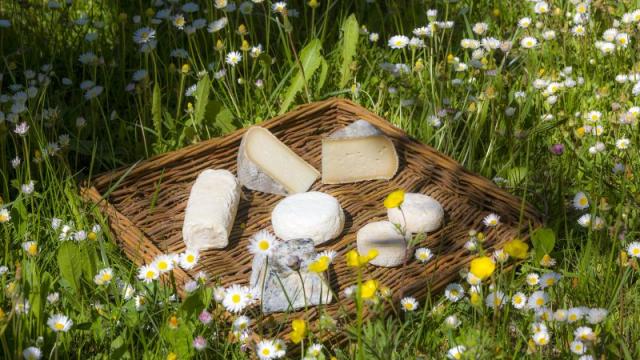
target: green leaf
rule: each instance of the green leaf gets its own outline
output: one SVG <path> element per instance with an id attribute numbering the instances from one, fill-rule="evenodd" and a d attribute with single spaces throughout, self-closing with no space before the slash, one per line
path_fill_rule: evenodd
<path id="1" fill-rule="evenodd" d="M 346 86 L 351 77 L 351 65 L 355 56 L 359 33 L 359 26 L 354 14 L 351 14 L 342 25 L 343 36 L 341 49 L 342 59 L 340 70 L 341 78 L 340 77 L 339 87 L 342 88 Z"/>
<path id="2" fill-rule="evenodd" d="M 555 243 L 556 238 L 554 233 L 552 229 L 546 228 L 538 228 L 531 233 L 531 239 L 535 252 L 536 256 L 536 260 L 539 261 L 546 254 L 550 254 L 553 250 Z"/>
<path id="3" fill-rule="evenodd" d="M 316 92 L 319 93 L 324 85 L 325 82 L 328 74 L 328 71 L 329 67 L 327 62 L 323 57 L 321 60 L 321 68 L 316 87 Z"/>
<path id="4" fill-rule="evenodd" d="M 208 75 L 204 75 L 204 77 L 198 81 L 195 93 L 194 121 L 196 125 L 201 124 L 204 118 L 207 109 L 207 105 L 209 101 L 210 81 Z"/>
<path id="5" fill-rule="evenodd" d="M 70 286 L 73 291 L 77 292 L 80 287 L 80 277 L 82 273 L 82 264 L 81 257 L 82 255 L 77 246 L 77 245 L 71 242 L 65 242 L 59 247 L 57 258 L 61 278 L 65 280 Z"/>
<path id="6" fill-rule="evenodd" d="M 526 177 L 528 173 L 528 169 L 525 167 L 514 167 L 516 168 L 512 168 L 508 171 L 507 178 L 508 184 L 512 187 L 514 187 L 520 184 Z"/>
<path id="7" fill-rule="evenodd" d="M 216 116 L 215 121 L 216 126 L 221 130 L 221 135 L 225 135 L 236 130 L 236 126 L 233 123 L 234 116 L 230 110 L 225 107 L 220 110 Z"/>
<path id="8" fill-rule="evenodd" d="M 200 291 L 196 291 L 185 299 L 182 304 L 181 310 L 185 312 L 187 318 L 191 318 L 194 317 L 202 311 L 206 307 L 201 297 Z"/>
<path id="9" fill-rule="evenodd" d="M 161 91 L 158 82 L 155 82 L 152 97 L 152 105 L 151 110 L 152 114 L 152 118 L 155 132 L 158 139 L 162 139 L 162 120 L 161 97 Z"/>
<path id="10" fill-rule="evenodd" d="M 287 89 L 280 109 L 279 114 L 286 112 L 294 100 L 296 95 L 305 87 L 305 80 L 308 82 L 320 65 L 322 57 L 320 53 L 322 49 L 321 41 L 318 39 L 314 39 L 305 46 L 300 53 L 300 62 L 304 71 L 304 77 L 299 68 L 297 70 L 291 81 L 290 85 Z"/>

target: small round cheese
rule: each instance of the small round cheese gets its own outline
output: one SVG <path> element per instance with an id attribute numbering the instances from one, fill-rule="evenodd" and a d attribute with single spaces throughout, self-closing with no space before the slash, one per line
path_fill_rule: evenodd
<path id="1" fill-rule="evenodd" d="M 320 244 L 337 237 L 343 230 L 345 219 L 345 215 L 338 201 L 333 196 L 320 192 L 305 192 L 288 196 L 279 202 L 273 210 L 271 218 L 274 232 L 276 236 L 283 240 L 288 240 L 304 238 L 309 238 L 313 240 L 316 245 Z"/>
<path id="2" fill-rule="evenodd" d="M 439 202 L 429 196 L 417 193 L 406 193 L 400 208 L 392 208 L 387 211 L 389 221 L 395 224 L 398 224 L 405 228 L 405 231 L 409 233 L 421 233 L 435 231 L 441 226 L 444 216 L 444 211 Z"/>
<path id="3" fill-rule="evenodd" d="M 379 221 L 366 224 L 357 233 L 357 249 L 360 254 L 367 254 L 370 250 L 374 249 L 378 250 L 378 254 L 370 263 L 377 266 L 390 267 L 401 265 L 405 260 L 407 248 L 407 242 L 396 226 L 388 221 Z"/>

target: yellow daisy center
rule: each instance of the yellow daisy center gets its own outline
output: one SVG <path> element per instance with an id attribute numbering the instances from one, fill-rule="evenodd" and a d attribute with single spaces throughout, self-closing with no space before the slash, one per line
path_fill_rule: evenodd
<path id="1" fill-rule="evenodd" d="M 149 270 L 147 271 L 145 276 L 149 279 L 154 277 L 155 276 L 155 272 L 151 270 Z"/>
<path id="2" fill-rule="evenodd" d="M 544 299 L 542 298 L 540 298 L 536 300 L 536 304 L 540 306 L 544 304 Z"/>
<path id="3" fill-rule="evenodd" d="M 195 258 L 195 256 L 191 254 L 188 254 L 186 258 L 187 262 L 192 263 L 190 262 L 194 262 Z"/>
<path id="4" fill-rule="evenodd" d="M 241 300 L 241 296 L 239 294 L 236 294 L 232 295 L 231 299 L 233 303 L 239 303 Z"/>
<path id="5" fill-rule="evenodd" d="M 167 262 L 163 261 L 158 263 L 158 268 L 161 270 L 165 270 L 169 267 L 168 266 Z"/>
<path id="6" fill-rule="evenodd" d="M 58 330 L 62 330 L 64 328 L 64 324 L 60 322 L 58 322 L 54 324 L 55 329 Z"/>
<path id="7" fill-rule="evenodd" d="M 35 244 L 30 244 L 28 247 L 28 253 L 31 255 L 35 255 L 37 252 L 37 245 Z"/>
<path id="8" fill-rule="evenodd" d="M 266 240 L 261 240 L 260 242 L 259 240 L 258 246 L 260 250 L 265 251 L 269 249 L 270 245 L 268 241 Z"/>
<path id="9" fill-rule="evenodd" d="M 110 273 L 105 273 L 102 275 L 102 279 L 105 281 L 107 281 L 111 280 L 112 277 Z"/>
<path id="10" fill-rule="evenodd" d="M 633 250 L 632 248 L 632 253 L 635 255 L 640 255 L 640 248 L 634 248 Z"/>
<path id="11" fill-rule="evenodd" d="M 580 198 L 579 200 L 579 204 L 582 206 L 583 206 L 587 205 L 587 199 L 583 197 L 584 198 Z"/>
<path id="12" fill-rule="evenodd" d="M 271 352 L 269 348 L 265 348 L 262 350 L 262 354 L 266 356 L 270 355 Z"/>

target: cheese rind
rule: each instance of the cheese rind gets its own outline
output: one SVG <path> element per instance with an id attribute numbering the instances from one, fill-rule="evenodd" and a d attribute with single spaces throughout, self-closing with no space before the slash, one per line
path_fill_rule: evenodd
<path id="1" fill-rule="evenodd" d="M 237 159 L 238 169 L 238 177 L 242 185 L 252 190 L 281 195 L 293 194 L 307 191 L 320 175 L 317 170 L 294 152 L 266 129 L 258 126 L 253 126 L 247 130 L 242 139 Z"/>
<path id="2" fill-rule="evenodd" d="M 316 245 L 320 244 L 335 238 L 342 232 L 344 226 L 345 218 L 344 212 L 339 203 L 333 196 L 320 192 L 307 192 L 291 195 L 285 198 L 278 203 L 273 210 L 271 218 L 273 229 L 276 236 L 285 241 L 294 239 L 305 238 L 312 239 Z"/>
<path id="3" fill-rule="evenodd" d="M 416 193 L 406 193 L 400 208 L 392 208 L 387 210 L 388 220 L 394 224 L 398 224 L 405 228 L 406 232 L 413 233 L 419 233 L 435 231 L 441 226 L 444 216 L 444 210 L 438 201 L 427 195 Z"/>
<path id="4" fill-rule="evenodd" d="M 213 248 L 218 249 L 226 247 L 229 241 L 229 237 L 236 215 L 240 198 L 241 187 L 234 175 L 226 170 L 217 170 L 207 169 L 200 173 L 192 187 L 185 211 L 183 226 L 183 240 L 188 249 L 199 250 Z"/>
<path id="5" fill-rule="evenodd" d="M 379 221 L 366 224 L 357 233 L 357 249 L 360 254 L 367 254 L 370 250 L 374 249 L 378 251 L 378 255 L 370 261 L 371 264 L 384 267 L 392 267 L 400 265 L 406 260 L 407 242 L 396 226 L 388 221 Z"/>
<path id="6" fill-rule="evenodd" d="M 364 120 L 358 120 L 350 125 L 335 132 L 322 140 L 322 184 L 338 184 L 372 180 L 387 180 L 392 178 L 398 170 L 398 158 L 393 142 L 374 126 Z"/>

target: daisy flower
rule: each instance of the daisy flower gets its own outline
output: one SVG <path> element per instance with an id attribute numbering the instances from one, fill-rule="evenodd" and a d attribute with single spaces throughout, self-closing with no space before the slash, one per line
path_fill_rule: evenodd
<path id="1" fill-rule="evenodd" d="M 40 349 L 32 346 L 25 349 L 24 349 L 23 353 L 22 353 L 25 360 L 37 360 L 41 358 L 42 357 L 42 353 Z"/>
<path id="2" fill-rule="evenodd" d="M 315 358 L 320 356 L 322 351 L 322 345 L 317 343 L 314 343 L 308 348 L 307 353 L 308 355 L 313 357 Z"/>
<path id="3" fill-rule="evenodd" d="M 415 250 L 415 258 L 422 263 L 425 263 L 429 261 L 433 256 L 431 250 L 425 247 L 422 247 Z"/>
<path id="4" fill-rule="evenodd" d="M 636 258 L 640 258 L 640 242 L 636 241 L 631 243 L 627 246 L 627 253 L 631 256 Z"/>
<path id="5" fill-rule="evenodd" d="M 444 322 L 447 327 L 454 329 L 458 327 L 461 323 L 461 322 L 456 315 L 451 315 L 447 317 L 446 317 Z"/>
<path id="6" fill-rule="evenodd" d="M 489 293 L 485 301 L 487 307 L 498 309 L 503 306 L 505 298 L 505 296 L 503 292 L 499 291 L 496 291 Z"/>
<path id="7" fill-rule="evenodd" d="M 266 230 L 261 230 L 255 234 L 251 238 L 248 248 L 251 254 L 257 255 L 259 254 L 268 256 L 272 255 L 274 246 L 278 243 L 276 237 Z"/>
<path id="8" fill-rule="evenodd" d="M 55 314 L 50 317 L 47 321 L 47 325 L 55 332 L 66 332 L 73 326 L 73 321 L 66 316 L 61 314 Z"/>
<path id="9" fill-rule="evenodd" d="M 154 29 L 148 27 L 144 27 L 135 31 L 133 37 L 134 42 L 138 44 L 145 44 L 149 42 L 155 38 L 156 32 Z"/>
<path id="10" fill-rule="evenodd" d="M 483 218 L 483 222 L 485 226 L 489 227 L 493 227 L 497 226 L 500 222 L 500 216 L 494 213 L 492 213 Z"/>
<path id="11" fill-rule="evenodd" d="M 532 293 L 528 300 L 527 306 L 531 309 L 539 309 L 543 307 L 547 302 L 548 298 L 547 294 L 543 291 L 534 291 L 536 292 Z"/>
<path id="12" fill-rule="evenodd" d="M 587 197 L 584 192 L 578 192 L 574 197 L 572 202 L 575 209 L 582 210 L 587 209 L 589 206 L 589 201 Z"/>
<path id="13" fill-rule="evenodd" d="M 410 40 L 407 36 L 401 35 L 395 35 L 390 38 L 388 42 L 389 47 L 393 49 L 400 49 L 404 48 L 408 45 Z"/>
<path id="14" fill-rule="evenodd" d="M 523 309 L 525 306 L 527 302 L 527 297 L 524 293 L 520 292 L 516 292 L 512 297 L 511 302 L 514 308 L 519 309 Z"/>
<path id="15" fill-rule="evenodd" d="M 581 341 L 590 341 L 595 340 L 596 336 L 596 335 L 590 327 L 584 326 L 582 326 L 577 328 L 574 332 L 574 334 L 575 338 Z"/>
<path id="16" fill-rule="evenodd" d="M 241 315 L 234 320 L 232 326 L 233 324 L 233 329 L 237 331 L 243 331 L 249 328 L 249 327 L 251 323 L 251 319 L 247 316 Z"/>
<path id="17" fill-rule="evenodd" d="M 584 214 L 577 220 L 578 224 L 583 227 L 589 227 L 591 224 L 591 214 Z"/>
<path id="18" fill-rule="evenodd" d="M 169 271 L 173 270 L 174 264 L 174 257 L 171 255 L 166 254 L 162 254 L 162 255 L 157 256 L 152 263 L 152 267 L 153 266 L 161 273 L 169 272 Z"/>
<path id="19" fill-rule="evenodd" d="M 158 279 L 160 273 L 159 272 L 154 263 L 149 265 L 144 265 L 139 268 L 137 277 L 145 283 L 150 283 L 154 280 Z"/>
<path id="20" fill-rule="evenodd" d="M 464 294 L 464 289 L 460 284 L 456 283 L 450 283 L 445 289 L 445 296 L 448 300 L 452 302 L 456 302 L 463 298 Z"/>
<path id="21" fill-rule="evenodd" d="M 216 302 L 220 303 L 223 301 L 226 294 L 226 290 L 225 288 L 221 286 L 218 286 L 213 289 L 213 297 Z"/>
<path id="22" fill-rule="evenodd" d="M 325 250 L 317 254 L 315 258 L 316 262 L 318 260 L 325 259 L 327 259 L 322 261 L 327 261 L 330 263 L 334 260 L 337 255 L 336 251 L 329 249 L 330 250 Z"/>
<path id="23" fill-rule="evenodd" d="M 569 323 L 573 323 L 578 321 L 582 319 L 584 315 L 582 309 L 573 307 L 575 308 L 570 308 L 567 313 L 567 320 Z"/>
<path id="24" fill-rule="evenodd" d="M 538 43 L 537 39 L 533 37 L 527 36 L 529 37 L 525 37 L 520 41 L 520 45 L 522 48 L 529 49 L 536 47 Z"/>
<path id="25" fill-rule="evenodd" d="M 202 336 L 199 336 L 194 339 L 192 344 L 195 350 L 199 351 L 203 351 L 207 347 L 207 343 L 206 339 Z"/>
<path id="26" fill-rule="evenodd" d="M 584 354 L 586 350 L 585 347 L 584 343 L 578 340 L 577 340 L 570 342 L 570 346 L 571 352 L 573 352 L 575 354 L 580 355 Z"/>
<path id="27" fill-rule="evenodd" d="M 259 359 L 264 360 L 275 359 L 277 351 L 275 344 L 272 340 L 263 340 L 258 342 L 256 346 L 256 352 Z"/>
<path id="28" fill-rule="evenodd" d="M 248 304 L 247 294 L 247 290 L 243 287 L 239 285 L 235 284 L 225 290 L 225 294 L 224 298 L 222 302 L 223 306 L 230 312 L 234 313 L 238 313 L 242 311 Z"/>
<path id="29" fill-rule="evenodd" d="M 462 345 L 458 345 L 448 350 L 447 354 L 447 358 L 457 360 L 462 359 L 463 354 L 466 350 L 466 347 Z"/>
<path id="30" fill-rule="evenodd" d="M 225 62 L 230 65 L 233 66 L 237 65 L 242 59 L 242 55 L 240 52 L 236 51 L 232 51 L 227 54 L 225 58 Z"/>
<path id="31" fill-rule="evenodd" d="M 608 314 L 608 310 L 603 308 L 593 308 L 588 310 L 587 314 L 587 318 L 588 322 L 592 324 L 596 324 L 602 322 Z"/>
<path id="32" fill-rule="evenodd" d="M 412 297 L 403 297 L 405 298 L 401 299 L 401 304 L 403 311 L 407 312 L 411 312 L 415 311 L 418 307 L 419 305 L 416 299 Z"/>
<path id="33" fill-rule="evenodd" d="M 94 282 L 98 285 L 108 285 L 111 281 L 113 278 L 113 272 L 112 268 L 104 268 L 99 271 L 94 277 Z"/>
<path id="34" fill-rule="evenodd" d="M 179 258 L 179 262 L 180 266 L 181 267 L 186 270 L 189 270 L 193 268 L 197 263 L 199 259 L 199 255 L 198 251 L 190 250 L 186 250 L 184 253 L 180 254 Z"/>
<path id="35" fill-rule="evenodd" d="M 535 344 L 540 346 L 544 346 L 548 344 L 550 340 L 550 336 L 548 332 L 546 331 L 542 331 L 534 333 L 533 338 Z"/>
<path id="36" fill-rule="evenodd" d="M 559 309 L 554 312 L 553 317 L 554 320 L 559 322 L 563 322 L 567 320 L 567 310 L 563 309 Z"/>
<path id="37" fill-rule="evenodd" d="M 553 272 L 551 272 L 543 275 L 540 279 L 540 287 L 543 289 L 550 287 L 554 285 L 561 279 L 561 275 L 557 273 Z"/>
<path id="38" fill-rule="evenodd" d="M 629 148 L 630 144 L 630 140 L 627 138 L 623 138 L 616 140 L 616 141 L 615 145 L 617 149 L 622 150 L 626 150 Z"/>
<path id="39" fill-rule="evenodd" d="M 34 256 L 38 255 L 39 249 L 38 251 L 38 246 L 37 242 L 33 241 L 29 241 L 22 243 L 22 247 L 25 252 L 30 256 Z"/>

